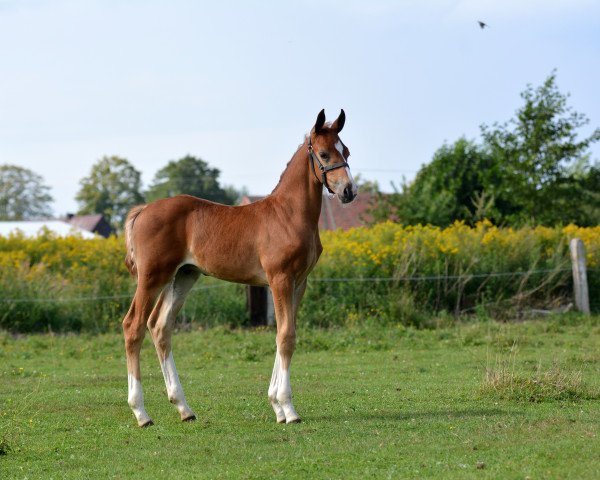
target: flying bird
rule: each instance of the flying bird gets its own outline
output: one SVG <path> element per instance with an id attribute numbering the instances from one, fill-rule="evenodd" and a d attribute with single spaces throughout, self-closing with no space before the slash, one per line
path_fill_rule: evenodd
<path id="1" fill-rule="evenodd" d="M 478 23 L 481 29 L 483 29 L 487 27 L 489 28 L 489 25 L 488 25 L 482 21 L 478 21 Z"/>

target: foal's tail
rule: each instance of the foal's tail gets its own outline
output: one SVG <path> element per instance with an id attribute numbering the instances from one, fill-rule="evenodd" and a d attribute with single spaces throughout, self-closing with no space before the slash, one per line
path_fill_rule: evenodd
<path id="1" fill-rule="evenodd" d="M 133 245 L 133 227 L 136 219 L 146 206 L 147 205 L 139 205 L 131 209 L 128 214 L 125 223 L 125 233 L 126 251 L 125 264 L 127 268 L 132 276 L 137 276 L 137 268 L 135 263 L 135 259 Z"/>

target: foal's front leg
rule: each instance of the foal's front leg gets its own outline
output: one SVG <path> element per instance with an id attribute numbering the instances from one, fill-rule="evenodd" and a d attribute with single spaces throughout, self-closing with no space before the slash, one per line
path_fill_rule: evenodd
<path id="1" fill-rule="evenodd" d="M 272 281 L 271 286 L 275 307 L 275 311 L 277 326 L 277 349 L 273 371 L 268 393 L 269 399 L 275 412 L 278 423 L 295 423 L 300 422 L 300 417 L 296 412 L 292 402 L 292 395 L 290 379 L 290 368 L 292 356 L 295 348 L 295 317 L 297 292 L 292 281 L 285 278 L 278 281 Z"/>

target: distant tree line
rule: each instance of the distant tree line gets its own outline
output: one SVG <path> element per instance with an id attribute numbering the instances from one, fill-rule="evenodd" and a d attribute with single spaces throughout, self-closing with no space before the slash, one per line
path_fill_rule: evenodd
<path id="1" fill-rule="evenodd" d="M 121 229 L 125 217 L 130 208 L 138 204 L 181 194 L 189 194 L 225 204 L 234 204 L 243 193 L 229 186 L 222 186 L 219 181 L 220 170 L 209 166 L 205 160 L 189 155 L 180 159 L 171 161 L 156 173 L 152 182 L 148 189 L 144 191 L 142 187 L 141 174 L 128 160 L 117 156 L 105 156 L 98 160 L 92 167 L 89 175 L 80 180 L 80 188 L 76 196 L 79 207 L 79 214 L 102 213 L 106 219 L 117 231 Z M 49 193 L 50 188 L 43 183 L 42 177 L 28 169 L 13 165 L 0 165 L 0 220 L 24 220 L 49 216 L 53 213 L 50 205 L 53 199 Z"/>
<path id="2" fill-rule="evenodd" d="M 238 200 L 239 192 L 231 187 L 224 187 L 219 183 L 220 170 L 209 166 L 205 160 L 189 155 L 180 159 L 171 161 L 156 173 L 150 186 L 145 192 L 141 189 L 141 173 L 130 163 L 126 159 L 114 156 L 102 158 L 93 165 L 90 175 L 80 181 L 81 188 L 75 197 L 80 207 L 79 214 L 102 213 L 116 230 L 120 230 L 129 209 L 135 205 L 181 194 L 187 194 L 226 204 L 233 204 Z"/>
<path id="3" fill-rule="evenodd" d="M 589 147 L 600 139 L 600 129 L 595 129 L 589 136 L 579 139 L 580 128 L 589 123 L 585 115 L 577 112 L 567 105 L 567 96 L 558 91 L 555 71 L 541 85 L 535 89 L 529 85 L 521 95 L 524 103 L 517 111 L 515 117 L 505 124 L 481 125 L 481 143 L 461 137 L 453 143 L 444 145 L 436 151 L 431 162 L 421 168 L 412 182 L 405 182 L 391 195 L 377 194 L 371 212 L 377 221 L 392 217 L 405 224 L 427 224 L 446 226 L 457 220 L 472 224 L 485 217 L 498 225 L 517 226 L 527 224 L 552 225 L 574 223 L 581 226 L 600 225 L 600 165 L 590 159 Z"/>
<path id="4" fill-rule="evenodd" d="M 427 224 L 446 226 L 459 219 L 471 225 L 484 218 L 500 225 L 518 226 L 528 224 L 552 225 L 573 223 L 583 226 L 600 225 L 600 165 L 590 159 L 590 146 L 600 139 L 600 129 L 593 130 L 589 136 L 579 139 L 580 129 L 590 122 L 585 115 L 577 112 L 567 105 L 568 96 L 561 93 L 556 86 L 556 72 L 552 72 L 540 87 L 534 88 L 530 85 L 521 94 L 524 103 L 516 112 L 515 117 L 503 124 L 481 125 L 481 142 L 461 137 L 453 143 L 446 143 L 435 152 L 430 163 L 423 166 L 412 181 L 394 185 L 395 193 L 384 196 L 374 182 L 366 182 L 361 189 L 371 191 L 374 200 L 370 212 L 376 221 L 392 218 L 404 224 Z M 188 194 L 227 204 L 234 204 L 243 193 L 219 183 L 220 171 L 199 158 L 187 155 L 181 159 L 171 161 L 156 173 L 148 190 L 142 190 L 141 173 L 127 160 L 118 156 L 103 157 L 93 165 L 89 175 L 82 179 L 76 197 L 80 214 L 102 213 L 116 230 L 120 230 L 128 210 L 134 205 L 180 194 Z M 50 215 L 52 198 L 42 178 L 30 170 L 12 165 L 0 165 L 0 220 L 22 220 Z"/>
<path id="5" fill-rule="evenodd" d="M 50 205 L 53 199 L 49 192 L 50 188 L 43 184 L 43 180 L 41 176 L 28 169 L 14 165 L 0 165 L 0 220 L 18 220 L 46 216 L 52 213 Z"/>

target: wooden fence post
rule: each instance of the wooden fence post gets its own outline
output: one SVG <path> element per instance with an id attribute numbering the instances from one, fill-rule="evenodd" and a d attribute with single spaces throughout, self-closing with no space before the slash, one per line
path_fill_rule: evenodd
<path id="1" fill-rule="evenodd" d="M 270 287 L 265 287 L 265 288 L 267 292 L 267 311 L 266 315 L 267 325 L 270 326 L 275 326 L 275 318 L 274 305 L 272 293 Z"/>
<path id="2" fill-rule="evenodd" d="M 256 326 L 266 325 L 271 326 L 275 325 L 274 307 L 272 293 L 269 287 L 248 286 L 246 290 L 247 300 L 247 306 L 249 313 L 249 325 Z"/>
<path id="3" fill-rule="evenodd" d="M 577 310 L 587 315 L 590 315 L 589 298 L 584 244 L 582 240 L 574 237 L 570 242 L 570 251 L 572 263 L 575 303 Z"/>
<path id="4" fill-rule="evenodd" d="M 249 314 L 249 325 L 254 326 L 266 325 L 267 301 L 267 295 L 264 287 L 250 286 L 246 286 L 247 302 L 247 307 Z"/>

